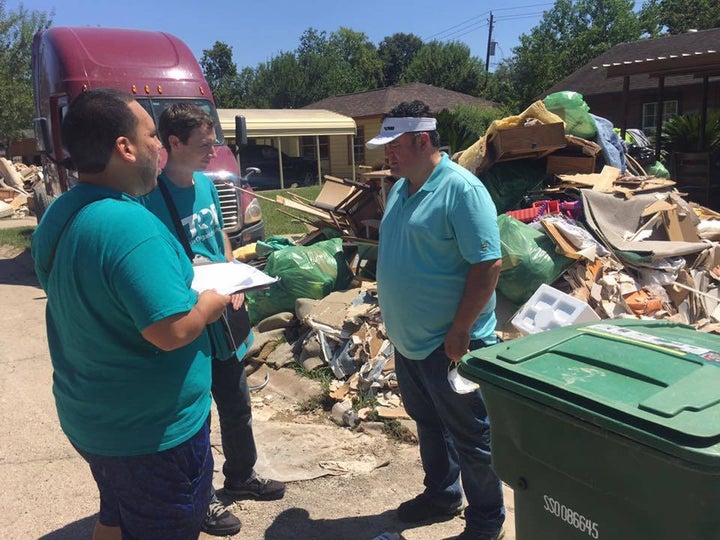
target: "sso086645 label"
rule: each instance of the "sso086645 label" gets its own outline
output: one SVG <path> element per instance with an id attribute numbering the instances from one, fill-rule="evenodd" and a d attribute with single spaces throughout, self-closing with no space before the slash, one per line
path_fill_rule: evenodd
<path id="1" fill-rule="evenodd" d="M 590 538 L 599 539 L 599 528 L 597 523 L 593 521 L 549 496 L 544 494 L 544 510 L 563 521 L 569 525 L 587 534 Z"/>

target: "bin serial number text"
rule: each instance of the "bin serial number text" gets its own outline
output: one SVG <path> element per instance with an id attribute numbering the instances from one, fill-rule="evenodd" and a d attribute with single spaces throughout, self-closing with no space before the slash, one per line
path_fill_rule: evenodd
<path id="1" fill-rule="evenodd" d="M 581 514 L 559 502 L 548 495 L 544 495 L 544 509 L 551 514 L 568 524 L 583 532 L 588 534 L 592 539 L 599 539 L 599 529 L 598 524 L 592 521 Z"/>

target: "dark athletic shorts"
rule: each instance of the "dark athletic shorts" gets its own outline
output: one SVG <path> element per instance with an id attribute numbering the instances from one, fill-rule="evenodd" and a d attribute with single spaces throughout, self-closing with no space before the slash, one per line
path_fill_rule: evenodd
<path id="1" fill-rule="evenodd" d="M 89 465 L 100 492 L 100 505 L 99 522 L 106 526 L 121 527 L 123 540 L 197 540 L 210 501 L 213 469 L 213 460 L 209 442 L 209 425 L 207 421 L 195 436 L 178 446 L 160 453 L 126 457 L 101 456 L 76 449 Z"/>

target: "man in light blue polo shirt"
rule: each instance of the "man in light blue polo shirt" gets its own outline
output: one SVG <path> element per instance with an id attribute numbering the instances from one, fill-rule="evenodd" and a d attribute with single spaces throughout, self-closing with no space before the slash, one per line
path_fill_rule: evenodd
<path id="1" fill-rule="evenodd" d="M 377 276 L 379 301 L 387 332 L 395 347 L 396 374 L 406 410 L 417 423 L 420 450 L 425 476 L 423 493 L 399 506 L 398 517 L 403 522 L 440 521 L 460 512 L 463 489 L 468 502 L 465 512 L 466 528 L 458 539 L 495 540 L 500 536 L 505 516 L 501 483 L 491 466 L 489 421 L 479 390 L 466 394 L 454 393 L 447 379 L 448 372 L 469 350 L 495 343 L 495 290 L 501 266 L 501 255 L 495 208 L 486 189 L 476 177 L 440 152 L 436 122 L 425 103 L 414 101 L 399 104 L 384 119 L 380 134 L 367 143 L 368 149 L 384 146 L 386 159 L 394 176 L 400 178 L 389 194 L 380 230 Z"/>

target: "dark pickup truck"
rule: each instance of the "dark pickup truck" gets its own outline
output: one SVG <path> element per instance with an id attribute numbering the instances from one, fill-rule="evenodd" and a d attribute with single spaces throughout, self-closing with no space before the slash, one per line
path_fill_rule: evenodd
<path id="1" fill-rule="evenodd" d="M 280 174 L 279 152 L 277 148 L 267 145 L 251 144 L 240 146 L 240 166 L 244 171 L 249 167 L 258 167 L 261 172 L 252 175 L 248 181 L 254 190 L 281 189 Z M 284 187 L 290 187 L 294 184 L 301 186 L 310 185 L 316 183 L 318 174 L 316 161 L 302 157 L 292 157 L 282 152 L 282 163 Z"/>

